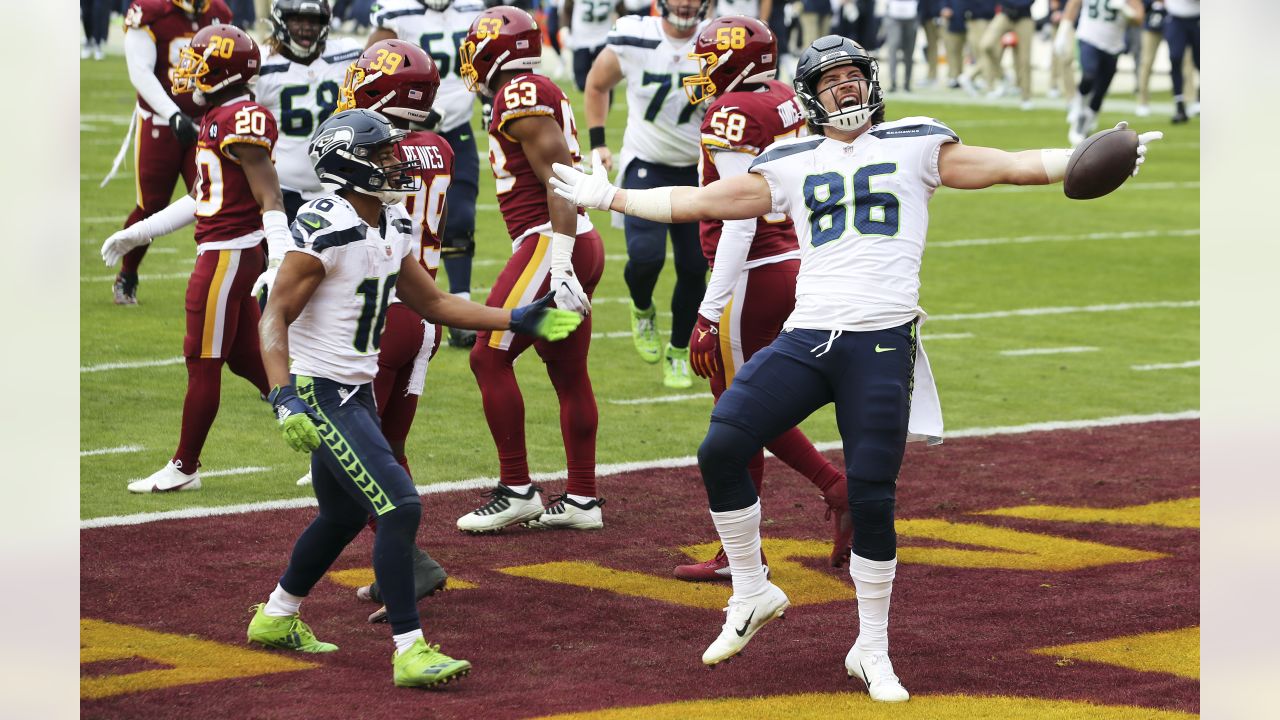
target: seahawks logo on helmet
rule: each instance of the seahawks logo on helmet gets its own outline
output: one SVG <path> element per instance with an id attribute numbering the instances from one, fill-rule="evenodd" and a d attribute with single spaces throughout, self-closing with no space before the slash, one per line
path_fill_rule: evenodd
<path id="1" fill-rule="evenodd" d="M 385 203 L 398 202 L 404 194 L 420 189 L 420 163 L 416 160 L 399 161 L 385 165 L 376 158 L 387 145 L 397 146 L 408 133 L 393 126 L 385 116 L 367 109 L 353 109 L 336 113 L 321 124 L 309 145 L 309 155 L 319 180 L 327 186 L 348 189 L 377 197 Z M 404 156 L 397 150 L 397 157 Z"/>

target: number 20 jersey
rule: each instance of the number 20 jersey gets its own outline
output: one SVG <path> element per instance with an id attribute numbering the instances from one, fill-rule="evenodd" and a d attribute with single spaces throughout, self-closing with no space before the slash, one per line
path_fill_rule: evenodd
<path id="1" fill-rule="evenodd" d="M 277 130 L 274 118 L 264 107 L 243 97 L 207 110 L 202 119 L 195 157 L 196 172 L 195 191 L 197 220 L 195 230 L 195 241 L 200 248 L 241 249 L 257 245 L 263 237 L 262 230 L 261 210 L 238 160 L 231 152 L 230 146 L 238 144 L 256 145 L 271 153 L 277 140 Z"/>
<path id="2" fill-rule="evenodd" d="M 928 117 L 910 117 L 873 126 L 848 144 L 821 136 L 780 141 L 754 160 L 749 170 L 768 180 L 773 211 L 789 213 L 794 222 L 801 253 L 801 266 L 797 280 L 796 308 L 783 327 L 827 330 L 870 331 L 895 327 L 918 317 L 920 272 L 928 225 L 928 202 L 941 182 L 937 163 L 942 144 L 960 140 L 949 128 Z"/>
<path id="3" fill-rule="evenodd" d="M 337 195 L 326 195 L 302 205 L 292 226 L 292 245 L 287 252 L 300 252 L 320 260 L 326 275 L 288 331 L 292 373 L 329 379 L 343 384 L 358 385 L 372 382 L 377 372 L 381 335 L 402 262 L 413 250 L 412 223 L 402 205 L 385 205 L 379 226 L 373 228 L 364 222 L 349 203 Z"/>

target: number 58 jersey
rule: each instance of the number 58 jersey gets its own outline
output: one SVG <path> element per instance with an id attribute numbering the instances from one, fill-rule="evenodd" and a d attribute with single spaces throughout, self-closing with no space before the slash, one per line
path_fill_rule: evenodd
<path id="1" fill-rule="evenodd" d="M 378 228 L 366 224 L 347 201 L 336 195 L 327 195 L 302 205 L 292 227 L 293 244 L 287 251 L 307 254 L 321 261 L 326 275 L 296 320 L 289 327 L 289 346 L 293 373 L 329 379 L 343 384 L 358 385 L 372 382 L 377 372 L 380 343 L 386 315 L 404 257 L 412 252 L 412 222 L 402 206 L 385 205 Z"/>
<path id="2" fill-rule="evenodd" d="M 818 135 L 776 143 L 754 160 L 749 170 L 768 180 L 774 212 L 787 212 L 793 219 L 801 252 L 795 309 L 783 327 L 827 330 L 870 331 L 895 327 L 918 317 L 920 272 L 928 225 L 928 202 L 941 181 L 937 162 L 942 144 L 960 140 L 949 128 L 928 117 L 910 117 L 873 126 L 848 144 Z"/>

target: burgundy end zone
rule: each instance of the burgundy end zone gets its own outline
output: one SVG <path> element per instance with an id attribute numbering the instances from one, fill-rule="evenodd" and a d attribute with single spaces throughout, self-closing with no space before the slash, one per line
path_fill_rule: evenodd
<path id="1" fill-rule="evenodd" d="M 477 493 L 426 496 L 420 541 L 452 573 L 479 586 L 423 600 L 427 638 L 475 665 L 471 677 L 440 692 L 392 688 L 388 629 L 363 622 L 372 605 L 357 602 L 350 589 L 325 580 L 308 597 L 303 614 L 320 638 L 341 645 L 341 652 L 325 656 L 290 656 L 320 664 L 316 669 L 147 691 L 81 702 L 84 718 L 164 717 L 219 718 L 371 717 L 510 718 L 687 699 L 862 690 L 859 682 L 846 680 L 841 662 L 857 630 L 852 602 L 799 606 L 757 635 L 743 657 L 711 672 L 698 659 L 724 619 L 720 613 L 506 575 L 494 569 L 553 561 L 585 560 L 620 569 L 666 576 L 683 557 L 676 548 L 714 538 L 695 468 L 604 477 L 606 530 L 596 533 L 537 532 L 516 528 L 498 536 L 467 537 L 454 530 L 455 518 L 477 506 Z M 893 599 L 891 640 L 896 670 L 913 695 L 952 693 L 1056 698 L 1199 712 L 1198 681 L 1085 661 L 1062 666 L 1030 649 L 1199 626 L 1198 529 L 1037 521 L 969 515 L 975 511 L 1029 504 L 1118 507 L 1199 496 L 1199 422 L 1187 421 L 949 441 L 937 449 L 911 447 L 900 482 L 898 517 L 985 524 L 1163 553 L 1169 558 L 1065 572 L 985 570 L 912 564 L 900 565 Z M 308 509 L 81 531 L 81 616 L 243 646 L 250 605 L 265 600 L 282 570 L 293 540 L 315 511 Z M 765 490 L 765 537 L 829 539 L 821 500 L 810 485 L 770 459 Z M 338 562 L 338 569 L 370 566 L 371 535 L 364 533 Z M 846 572 L 824 569 L 846 581 Z"/>

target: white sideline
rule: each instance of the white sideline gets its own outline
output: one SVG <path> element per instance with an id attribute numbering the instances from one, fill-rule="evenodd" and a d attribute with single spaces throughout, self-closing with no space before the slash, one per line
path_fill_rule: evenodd
<path id="1" fill-rule="evenodd" d="M 172 365 L 184 363 L 184 357 L 176 357 L 158 360 L 141 361 L 108 363 L 84 367 L 80 367 L 80 373 L 89 373 L 121 369 L 131 369 Z"/>
<path id="2" fill-rule="evenodd" d="M 137 452 L 142 451 L 145 447 L 138 445 L 126 445 L 114 447 L 80 451 L 79 456 L 84 457 L 113 454 L 119 454 Z"/>
<path id="3" fill-rule="evenodd" d="M 1197 368 L 1201 366 L 1201 360 L 1195 360 L 1178 363 L 1164 363 L 1141 365 L 1134 365 L 1130 368 L 1135 371 L 1148 371 L 1192 368 Z"/>
<path id="4" fill-rule="evenodd" d="M 606 400 L 607 403 L 615 405 L 633 405 L 652 404 L 676 402 L 699 399 L 710 399 L 713 397 L 710 392 L 702 393 L 657 396 L 645 398 L 625 399 L 614 399 Z"/>
<path id="5" fill-rule="evenodd" d="M 1023 356 L 1046 355 L 1073 353 L 1096 352 L 1099 348 L 1087 346 L 1074 346 L 1072 347 L 1046 348 L 1032 348 L 999 351 L 1001 356 Z"/>
<path id="6" fill-rule="evenodd" d="M 200 518 L 317 506 L 314 496 L 216 507 L 195 507 L 176 510 L 94 518 L 80 521 L 80 529 L 91 529 L 135 525 L 168 520 Z M 1001 427 L 969 428 L 947 432 L 949 438 L 982 437 L 1062 430 L 1072 430 L 1123 425 L 1199 419 L 1200 410 L 1187 410 L 1182 412 L 1116 416 L 1087 420 L 1053 421 Z M 600 477 L 635 471 L 691 467 L 697 464 L 696 457 L 687 456 L 645 461 L 598 465 L 596 473 Z M 483 477 L 416 487 L 419 494 L 428 495 L 455 491 L 488 488 L 497 483 L 497 478 Z M 531 474 L 531 479 L 537 482 L 565 479 L 566 471 Z M 837 449 L 842 445 L 837 441 L 814 444 L 821 451 Z M 229 471 L 216 471 L 203 474 L 209 478 Z"/>

